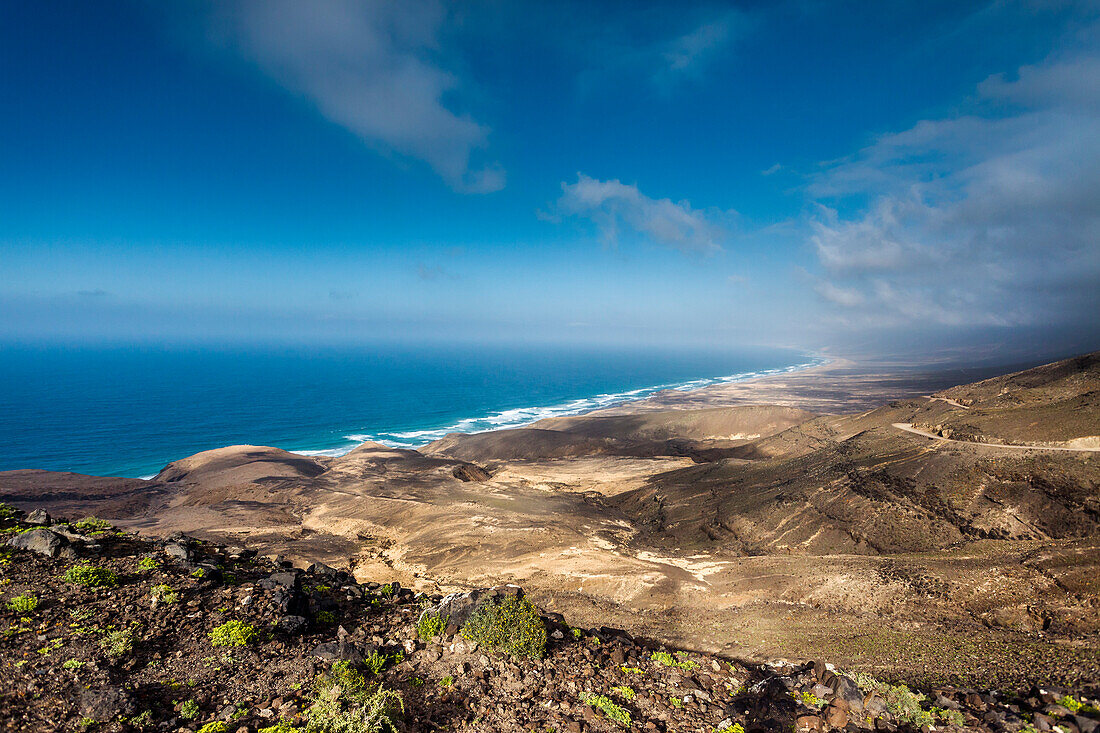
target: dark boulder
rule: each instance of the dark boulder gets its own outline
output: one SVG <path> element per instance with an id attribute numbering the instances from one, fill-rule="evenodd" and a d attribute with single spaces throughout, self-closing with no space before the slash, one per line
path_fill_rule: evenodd
<path id="1" fill-rule="evenodd" d="M 8 543 L 12 547 L 37 553 L 52 558 L 57 558 L 68 544 L 68 540 L 56 532 L 43 528 L 21 533 L 12 538 Z"/>

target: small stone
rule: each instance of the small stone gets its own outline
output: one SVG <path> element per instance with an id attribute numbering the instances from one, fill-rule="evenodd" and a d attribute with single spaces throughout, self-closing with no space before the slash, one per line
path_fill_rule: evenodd
<path id="1" fill-rule="evenodd" d="M 823 722 L 821 718 L 815 715 L 802 715 L 795 719 L 795 731 L 823 731 Z"/>
<path id="2" fill-rule="evenodd" d="M 296 635 L 305 631 L 308 626 L 307 618 L 297 615 L 288 614 L 283 616 L 278 620 L 277 624 L 280 629 L 289 634 Z"/>
<path id="3" fill-rule="evenodd" d="M 846 708 L 846 704 L 842 705 L 831 705 L 826 708 L 824 715 L 825 723 L 831 728 L 843 728 L 847 726 L 849 719 L 848 712 Z"/>
<path id="4" fill-rule="evenodd" d="M 26 522 L 30 524 L 45 526 L 49 526 L 52 522 L 52 517 L 45 509 L 34 509 L 25 519 Z"/>

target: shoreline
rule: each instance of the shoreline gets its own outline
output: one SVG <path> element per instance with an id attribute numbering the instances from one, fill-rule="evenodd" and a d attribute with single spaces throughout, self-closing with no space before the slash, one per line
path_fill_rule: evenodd
<path id="1" fill-rule="evenodd" d="M 715 377 L 699 378 L 683 382 L 642 387 L 631 390 L 580 397 L 567 402 L 554 405 L 521 407 L 503 410 L 479 417 L 463 418 L 448 426 L 404 431 L 397 433 L 388 432 L 355 434 L 344 436 L 357 441 L 350 445 L 321 449 L 287 450 L 298 455 L 310 457 L 341 457 L 367 443 L 376 443 L 391 448 L 416 450 L 451 434 L 474 434 L 527 427 L 545 419 L 603 414 L 623 414 L 614 412 L 631 405 L 640 405 L 662 394 L 679 394 L 688 395 L 710 388 L 734 384 L 746 384 L 759 380 L 812 371 L 833 363 L 836 359 L 810 353 L 811 360 L 785 367 L 750 371 Z M 490 428 L 471 430 L 461 428 L 487 422 Z M 509 416 L 526 413 L 531 417 L 509 419 Z M 383 436 L 391 436 L 410 440 L 393 440 Z"/>

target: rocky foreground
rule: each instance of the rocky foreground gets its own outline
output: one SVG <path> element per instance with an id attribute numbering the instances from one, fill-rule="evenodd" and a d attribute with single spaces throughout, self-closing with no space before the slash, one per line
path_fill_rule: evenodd
<path id="1" fill-rule="evenodd" d="M 775 731 L 872 730 L 1095 731 L 1100 725 L 1099 688 L 986 691 L 944 686 L 918 692 L 820 662 L 753 665 L 715 656 L 665 648 L 612 628 L 573 629 L 559 614 L 542 614 L 515 585 L 442 597 L 418 594 L 394 584 L 358 583 L 347 573 L 317 563 L 301 571 L 280 558 L 259 557 L 247 548 L 221 546 L 178 535 L 157 541 L 121 531 L 94 517 L 67 523 L 0 505 L 0 532 L 6 538 L 0 559 L 0 667 L 0 724 L 10 731 L 62 730 L 247 732 L 476 731 Z"/>

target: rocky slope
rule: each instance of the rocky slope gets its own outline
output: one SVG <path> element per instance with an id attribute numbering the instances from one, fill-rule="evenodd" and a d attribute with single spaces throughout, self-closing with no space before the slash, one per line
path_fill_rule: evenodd
<path id="1" fill-rule="evenodd" d="M 685 648 L 748 659 L 827 657 L 848 668 L 924 684 L 951 682 L 973 686 L 1018 686 L 1026 683 L 1077 684 L 1100 673 L 1100 454 L 999 448 L 987 428 L 984 442 L 945 442 L 902 431 L 895 424 L 947 424 L 996 407 L 1013 394 L 1012 420 L 1021 438 L 1049 437 L 1056 421 L 1065 441 L 1088 437 L 1097 413 L 1085 403 L 1097 379 L 1098 360 L 1090 356 L 942 393 L 939 399 L 918 396 L 854 414 L 813 416 L 790 407 L 746 406 L 559 419 L 523 430 L 452 437 L 420 452 L 367 444 L 339 458 L 297 456 L 275 448 L 241 446 L 210 451 L 171 463 L 155 480 L 109 479 L 34 471 L 0 472 L 0 499 L 28 510 L 43 507 L 62 516 L 97 515 L 160 538 L 182 531 L 221 544 L 244 544 L 306 565 L 317 560 L 346 570 L 359 581 L 398 582 L 423 593 L 441 593 L 509 583 L 521 584 L 538 604 L 587 626 L 609 624 Z M 835 378 L 822 404 L 852 404 Z"/>
<path id="2" fill-rule="evenodd" d="M 8 540 L 0 561 L 3 633 L 0 637 L 0 724 L 11 731 L 186 731 L 254 733 L 406 731 L 716 731 L 933 730 L 1034 731 L 1055 729 L 1092 733 L 1100 723 L 1096 688 L 986 691 L 943 686 L 916 692 L 862 675 L 849 675 L 824 662 L 757 664 L 668 648 L 610 627 L 574 628 L 560 615 L 541 613 L 513 586 L 449 596 L 419 594 L 393 583 L 357 582 L 347 572 L 318 564 L 298 571 L 279 558 L 257 557 L 253 550 L 204 542 L 182 535 L 155 540 L 120 531 L 95 518 L 58 525 L 40 510 L 28 517 L 5 506 L 0 509 L 0 531 Z"/>

